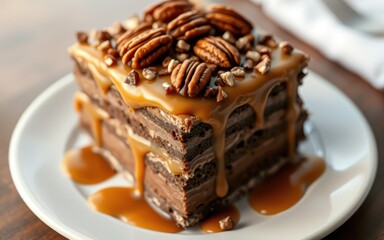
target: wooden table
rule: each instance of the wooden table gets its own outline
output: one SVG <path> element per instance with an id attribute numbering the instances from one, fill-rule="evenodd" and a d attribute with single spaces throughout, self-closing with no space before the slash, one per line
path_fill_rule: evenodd
<path id="1" fill-rule="evenodd" d="M 16 1 L 2 1 L 0 11 L 0 129 L 0 239 L 63 239 L 60 235 L 51 229 L 36 217 L 26 206 L 18 194 L 12 182 L 8 166 L 8 149 L 12 131 L 20 115 L 34 98 L 52 83 L 71 71 L 71 62 L 66 52 L 66 48 L 75 40 L 74 33 L 78 30 L 88 30 L 94 27 L 101 27 L 111 24 L 117 19 L 124 19 L 132 15 L 136 10 L 148 5 L 147 1 L 102 1 L 82 0 L 57 1 L 39 0 L 33 1 L 20 0 Z M 283 39 L 288 40 L 311 56 L 310 68 L 319 73 L 338 87 L 350 97 L 366 117 L 371 126 L 376 138 L 379 150 L 379 164 L 378 173 L 373 187 L 363 205 L 345 224 L 329 235 L 326 239 L 384 239 L 384 101 L 384 93 L 377 91 L 367 84 L 363 79 L 348 71 L 339 65 L 327 59 L 318 52 L 283 29 L 262 14 L 260 8 L 246 1 L 221 0 L 225 4 L 236 3 L 234 7 L 243 13 L 257 25 Z"/>

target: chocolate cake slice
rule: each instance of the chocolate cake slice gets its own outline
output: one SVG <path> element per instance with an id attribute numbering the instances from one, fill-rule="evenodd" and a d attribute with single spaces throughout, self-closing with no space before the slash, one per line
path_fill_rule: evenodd
<path id="1" fill-rule="evenodd" d="M 78 42 L 69 48 L 69 52 L 75 62 L 74 75 L 81 89 L 74 98 L 79 113 L 81 126 L 89 132 L 117 170 L 135 179 L 135 186 L 140 193 L 171 216 L 179 226 L 186 228 L 197 223 L 214 209 L 234 201 L 247 192 L 266 176 L 276 172 L 282 166 L 294 158 L 297 145 L 304 137 L 303 126 L 307 114 L 296 91 L 305 75 L 303 71 L 308 61 L 308 57 L 285 42 L 278 42 L 273 36 L 262 34 L 254 30 L 252 24 L 238 13 L 229 7 L 213 5 L 206 9 L 197 9 L 189 0 L 162 1 L 147 10 L 141 20 L 137 18 L 117 24 L 112 28 L 94 32 L 90 38 L 86 32 L 78 33 Z"/>

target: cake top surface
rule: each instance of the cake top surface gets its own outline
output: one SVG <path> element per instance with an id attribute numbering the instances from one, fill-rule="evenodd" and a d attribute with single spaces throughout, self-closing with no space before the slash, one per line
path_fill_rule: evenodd
<path id="1" fill-rule="evenodd" d="M 217 121 L 218 116 L 212 118 L 212 115 L 227 115 L 239 106 L 261 101 L 261 97 L 268 94 L 274 86 L 288 79 L 289 74 L 298 73 L 307 62 L 307 57 L 286 42 L 277 42 L 272 35 L 256 33 L 249 21 L 230 7 L 213 4 L 205 9 L 199 9 L 187 0 L 168 1 L 159 3 L 147 9 L 142 18 L 134 17 L 122 22 L 118 22 L 111 28 L 94 31 L 90 37 L 84 31 L 77 34 L 78 42 L 69 49 L 69 53 L 79 62 L 86 65 L 101 90 L 106 94 L 112 85 L 117 88 L 127 105 L 135 109 L 143 107 L 157 107 L 168 113 L 176 115 L 184 114 L 196 116 L 201 120 L 208 122 Z"/>

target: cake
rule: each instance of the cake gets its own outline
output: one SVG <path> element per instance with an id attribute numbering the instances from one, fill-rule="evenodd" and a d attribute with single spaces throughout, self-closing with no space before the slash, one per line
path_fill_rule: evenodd
<path id="1" fill-rule="evenodd" d="M 91 34 L 82 31 L 77 34 L 78 41 L 68 49 L 74 61 L 74 76 L 79 86 L 79 91 L 75 97 L 75 105 L 80 117 L 80 124 L 94 139 L 96 144 L 108 158 L 113 167 L 127 177 L 133 176 L 136 190 L 149 201 L 164 211 L 182 228 L 187 228 L 196 224 L 215 209 L 233 202 L 241 197 L 268 175 L 277 174 L 281 167 L 294 159 L 298 143 L 304 138 L 303 127 L 307 115 L 297 91 L 302 82 L 308 60 L 307 56 L 286 42 L 277 40 L 271 35 L 259 32 L 247 19 L 230 7 L 213 5 L 201 10 L 187 0 L 161 1 L 147 10 L 142 18 L 135 17 L 126 21 L 118 22 L 110 28 L 95 31 Z"/>

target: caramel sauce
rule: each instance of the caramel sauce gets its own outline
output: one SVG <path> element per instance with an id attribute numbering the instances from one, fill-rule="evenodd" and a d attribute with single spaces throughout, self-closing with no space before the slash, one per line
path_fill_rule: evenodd
<path id="1" fill-rule="evenodd" d="M 102 145 L 102 141 L 101 124 L 103 119 L 107 119 L 108 118 L 108 114 L 104 111 L 99 108 L 94 107 L 86 94 L 79 92 L 77 92 L 75 96 L 75 108 L 77 111 L 81 111 L 84 107 L 84 109 L 87 113 L 89 117 L 91 126 L 91 130 L 95 139 L 96 143 L 97 146 L 101 147 Z"/>
<path id="2" fill-rule="evenodd" d="M 183 229 L 178 228 L 173 220 L 163 217 L 150 206 L 142 196 L 138 196 L 135 188 L 115 187 L 100 190 L 89 197 L 88 201 L 92 208 L 98 211 L 109 215 L 136 226 L 160 232 L 175 233 L 179 232 Z"/>
<path id="3" fill-rule="evenodd" d="M 91 146 L 86 146 L 81 148 L 68 150 L 65 154 L 62 163 L 62 168 L 65 173 L 73 180 L 78 183 L 83 184 L 96 184 L 106 180 L 115 175 L 115 171 L 106 160 L 103 156 L 95 151 L 95 147 Z"/>
<path id="4" fill-rule="evenodd" d="M 208 217 L 199 223 L 201 230 L 207 233 L 213 233 L 225 231 L 220 228 L 219 221 L 229 216 L 232 218 L 232 219 L 235 226 L 239 222 L 240 216 L 238 209 L 233 205 L 228 205 L 219 209 L 213 213 L 208 216 Z"/>
<path id="5" fill-rule="evenodd" d="M 307 187 L 321 176 L 325 169 L 325 162 L 322 158 L 313 156 L 306 156 L 298 160 L 298 162 L 292 163 L 282 169 L 276 174 L 268 178 L 253 190 L 249 193 L 248 201 L 251 207 L 257 212 L 264 215 L 271 215 L 279 213 L 295 205 L 301 198 L 304 194 Z"/>
<path id="6" fill-rule="evenodd" d="M 162 85 L 165 82 L 171 83 L 169 76 L 158 77 L 153 81 L 148 81 L 144 79 L 140 70 L 137 70 L 141 80 L 135 87 L 124 83 L 126 77 L 132 69 L 124 65 L 120 62 L 116 66 L 108 68 L 103 61 L 103 53 L 90 45 L 82 44 L 75 44 L 69 49 L 69 53 L 80 62 L 86 62 L 99 87 L 102 86 L 101 91 L 108 89 L 107 82 L 104 78 L 110 79 L 110 84 L 112 84 L 117 88 L 126 104 L 134 109 L 145 107 L 157 107 L 166 112 L 175 115 L 185 114 L 197 116 L 200 120 L 211 125 L 213 130 L 214 151 L 217 163 L 216 192 L 218 197 L 224 197 L 228 191 L 228 185 L 226 177 L 224 153 L 226 124 L 230 115 L 236 108 L 245 104 L 249 104 L 254 109 L 256 116 L 256 127 L 262 127 L 265 104 L 269 94 L 273 87 L 280 83 L 286 83 L 289 101 L 288 114 L 288 128 L 287 133 L 289 141 L 289 156 L 293 158 L 295 151 L 295 137 L 294 133 L 296 118 L 296 78 L 302 67 L 307 63 L 307 58 L 302 54 L 295 51 L 288 57 L 282 55 L 279 49 L 273 51 L 271 56 L 272 62 L 271 70 L 265 75 L 256 74 L 255 72 L 247 73 L 244 79 L 237 80 L 234 87 L 225 86 L 224 89 L 228 96 L 224 101 L 217 103 L 214 99 L 198 98 L 189 98 L 181 96 L 177 94 L 169 95 L 165 95 Z M 143 155 L 139 154 L 140 159 L 135 161 L 143 161 Z M 140 168 L 142 172 L 144 168 Z"/>
<path id="7" fill-rule="evenodd" d="M 133 154 L 135 162 L 135 174 L 136 184 L 135 186 L 138 192 L 142 194 L 144 189 L 143 183 L 144 179 L 144 160 L 146 155 L 150 152 L 154 153 L 161 157 L 163 162 L 171 172 L 171 173 L 175 175 L 179 174 L 183 172 L 183 170 L 181 162 L 174 160 L 168 156 L 165 152 L 156 147 L 152 146 L 149 141 L 133 133 L 132 129 L 128 129 L 128 142 Z"/>

